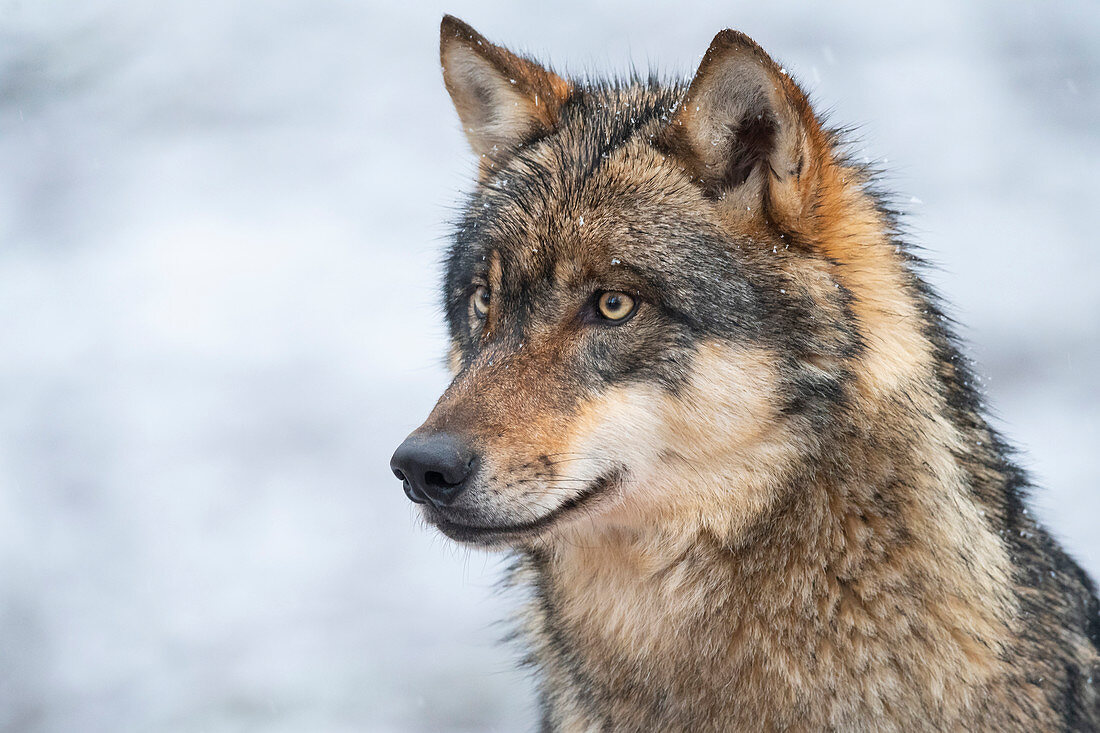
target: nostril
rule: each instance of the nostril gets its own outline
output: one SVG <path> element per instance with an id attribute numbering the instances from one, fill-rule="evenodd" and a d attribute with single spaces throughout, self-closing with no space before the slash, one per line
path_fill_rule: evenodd
<path id="1" fill-rule="evenodd" d="M 447 481 L 441 472 L 433 471 L 428 471 L 425 475 L 425 482 L 429 487 L 447 490 L 459 485 L 462 482 L 453 483 Z"/>
<path id="2" fill-rule="evenodd" d="M 423 504 L 427 502 L 426 496 L 420 492 L 417 488 L 413 486 L 407 480 L 403 482 L 403 490 L 408 498 L 415 503 L 419 504 Z"/>

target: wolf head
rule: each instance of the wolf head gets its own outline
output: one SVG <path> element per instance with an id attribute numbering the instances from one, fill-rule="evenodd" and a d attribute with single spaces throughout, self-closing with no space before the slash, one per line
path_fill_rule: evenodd
<path id="1" fill-rule="evenodd" d="M 750 38 L 727 29 L 716 36 L 689 86 L 646 80 L 591 82 L 573 81 L 491 43 L 463 22 L 448 16 L 441 25 L 443 78 L 479 164 L 479 180 L 461 218 L 447 259 L 444 289 L 454 379 L 426 421 L 397 450 L 390 465 L 428 521 L 454 539 L 477 544 L 529 546 L 600 532 L 679 533 L 686 527 L 729 538 L 781 498 L 820 454 L 838 414 L 855 393 L 891 389 L 921 358 L 908 325 L 909 304 L 894 295 L 909 286 L 909 277 L 889 238 L 891 220 L 863 190 L 864 174 L 846 163 L 795 81 Z"/>

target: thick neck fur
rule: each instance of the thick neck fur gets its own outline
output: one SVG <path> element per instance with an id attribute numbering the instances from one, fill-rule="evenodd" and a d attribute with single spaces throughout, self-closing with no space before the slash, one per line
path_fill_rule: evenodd
<path id="1" fill-rule="evenodd" d="M 938 431 L 910 407 L 907 429 L 883 427 L 885 418 L 898 425 L 897 403 L 848 426 L 830 452 L 795 474 L 775 507 L 732 543 L 703 531 L 675 538 L 617 532 L 591 533 L 531 555 L 526 566 L 537 592 L 528 621 L 535 659 L 556 699 L 544 701 L 555 730 L 703 730 L 759 729 L 858 729 L 875 720 L 877 729 L 922 729 L 957 725 L 982 713 L 990 685 L 1006 684 L 1001 656 L 1012 635 L 1013 606 L 1007 557 L 973 501 L 948 447 L 930 445 Z"/>

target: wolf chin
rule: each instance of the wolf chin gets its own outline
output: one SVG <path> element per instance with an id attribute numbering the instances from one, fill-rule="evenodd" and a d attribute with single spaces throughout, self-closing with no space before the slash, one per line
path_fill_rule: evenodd
<path id="1" fill-rule="evenodd" d="M 390 465 L 427 521 L 456 541 L 514 552 L 512 582 L 530 590 L 519 624 L 538 681 L 544 731 L 921 730 L 1100 730 L 1100 617 L 1093 583 L 1026 510 L 1028 481 L 984 416 L 980 396 L 939 304 L 867 169 L 846 158 L 840 135 L 823 124 L 792 77 L 747 36 L 727 29 L 716 36 L 689 85 L 642 77 L 607 81 L 570 79 L 491 43 L 461 21 L 446 16 L 440 36 L 444 82 L 479 162 L 476 188 L 466 203 L 449 250 L 443 289 L 453 380 L 428 418 L 398 449 Z"/>

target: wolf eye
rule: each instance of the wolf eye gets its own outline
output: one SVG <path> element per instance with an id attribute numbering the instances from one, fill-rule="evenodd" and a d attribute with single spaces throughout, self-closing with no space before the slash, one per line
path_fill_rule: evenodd
<path id="1" fill-rule="evenodd" d="M 636 304 L 634 298 L 624 292 L 606 291 L 599 294 L 597 300 L 597 306 L 601 316 L 609 321 L 616 322 L 621 322 L 628 318 L 634 312 Z"/>
<path id="2" fill-rule="evenodd" d="M 479 285 L 475 290 L 471 296 L 471 300 L 475 314 L 480 318 L 484 318 L 488 314 L 491 300 L 491 294 L 489 288 L 483 285 Z"/>

